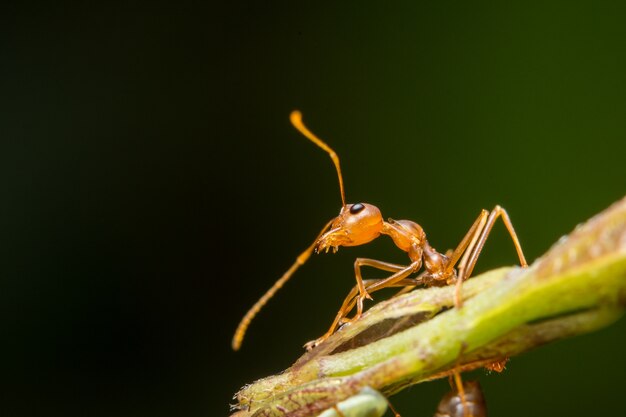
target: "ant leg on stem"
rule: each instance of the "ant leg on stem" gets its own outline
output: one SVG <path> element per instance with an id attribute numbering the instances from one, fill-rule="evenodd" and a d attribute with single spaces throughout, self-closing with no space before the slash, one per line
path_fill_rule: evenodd
<path id="1" fill-rule="evenodd" d="M 349 320 L 350 321 L 356 320 L 362 315 L 363 309 L 363 300 L 366 298 L 373 300 L 368 291 L 369 287 L 366 289 L 363 282 L 361 271 L 361 267 L 367 266 L 390 272 L 398 273 L 407 268 L 407 266 L 399 265 L 367 258 L 357 258 L 354 263 L 354 267 L 358 290 L 359 290 L 359 297 L 357 301 L 357 313 L 354 318 Z M 375 280 L 379 282 L 384 280 Z"/>
<path id="2" fill-rule="evenodd" d="M 421 268 L 421 260 L 414 262 L 407 266 L 403 267 L 403 269 L 398 270 L 392 275 L 390 277 L 378 280 L 367 287 L 367 290 L 376 291 L 384 288 L 397 286 L 396 284 L 409 276 Z M 363 265 L 374 266 L 373 263 L 377 263 L 376 267 L 383 269 L 380 265 L 385 263 L 368 259 L 358 259 L 355 263 L 355 270 L 357 274 L 357 282 L 360 278 L 360 269 L 359 268 L 361 265 L 360 261 L 368 261 L 372 262 L 368 264 L 363 263 Z M 360 293 L 356 300 L 357 308 L 357 312 L 353 318 L 348 321 L 356 320 L 361 317 L 363 310 L 363 301 L 365 296 Z M 386 264 L 390 266 L 394 264 Z"/>
<path id="3" fill-rule="evenodd" d="M 358 286 L 354 286 L 346 297 L 333 322 L 327 332 L 317 339 L 307 342 L 304 346 L 306 350 L 310 350 L 330 337 L 337 329 L 341 325 L 353 322 L 357 318 L 344 319 L 355 306 L 357 302 L 359 294 Z M 397 282 L 391 286 L 398 287 L 413 288 L 420 283 L 416 283 L 416 279 L 406 278 Z M 363 281 L 365 288 L 373 292 L 382 288 L 371 288 L 381 280 L 377 279 L 367 279 Z"/>
<path id="4" fill-rule="evenodd" d="M 528 266 L 527 262 L 524 255 L 518 238 L 509 216 L 505 209 L 498 205 L 496 205 L 492 211 L 491 211 L 481 232 L 476 245 L 473 249 L 468 257 L 467 266 L 462 261 L 459 266 L 459 275 L 463 277 L 470 276 L 476 263 L 477 259 L 496 220 L 501 217 L 507 229 L 512 240 L 522 267 Z"/>
<path id="5" fill-rule="evenodd" d="M 463 281 L 470 277 L 479 256 L 496 220 L 501 217 L 507 229 L 512 240 L 522 267 L 527 267 L 528 265 L 525 258 L 517 235 L 507 212 L 501 206 L 496 205 L 492 211 L 483 210 L 450 258 L 450 263 L 448 268 L 451 270 L 462 254 L 462 258 L 458 263 L 455 292 L 455 306 L 458 308 L 462 307 L 461 288 Z"/>

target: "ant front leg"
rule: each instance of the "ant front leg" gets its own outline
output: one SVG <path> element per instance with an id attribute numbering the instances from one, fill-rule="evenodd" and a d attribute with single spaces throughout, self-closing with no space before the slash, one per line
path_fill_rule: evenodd
<path id="1" fill-rule="evenodd" d="M 308 351 L 320 344 L 330 337 L 340 325 L 345 323 L 343 320 L 355 306 L 359 290 L 358 286 L 354 286 L 349 293 L 336 315 L 336 316 L 327 332 L 317 339 L 305 343 L 304 347 Z M 364 280 L 363 283 L 366 286 L 378 280 Z"/>
<path id="2" fill-rule="evenodd" d="M 414 286 L 419 285 L 419 280 L 406 278 L 421 266 L 414 263 L 408 266 L 398 265 L 387 262 L 378 261 L 374 259 L 358 258 L 355 263 L 355 270 L 358 270 L 357 280 L 360 280 L 361 285 L 356 285 L 351 289 L 340 308 L 328 331 L 318 338 L 307 343 L 303 346 L 309 351 L 330 337 L 337 329 L 340 325 L 352 322 L 359 319 L 363 313 L 363 301 L 364 297 L 361 294 L 360 286 L 366 289 L 367 292 L 374 292 L 384 288 L 395 287 L 399 287 L 414 288 Z M 392 276 L 382 279 L 368 279 L 364 280 L 361 276 L 360 266 L 369 266 L 391 272 L 396 272 Z M 346 318 L 356 304 L 357 310 L 353 318 Z"/>
<path id="3" fill-rule="evenodd" d="M 384 288 L 397 286 L 396 284 L 418 270 L 421 266 L 421 259 L 407 266 L 401 266 L 371 259 L 362 258 L 358 258 L 355 262 L 355 272 L 359 294 L 356 300 L 357 312 L 353 318 L 344 322 L 350 322 L 356 320 L 361 317 L 363 310 L 363 302 L 365 298 L 372 299 L 368 291 L 376 291 Z M 360 266 L 368 266 L 396 273 L 387 278 L 379 280 L 365 287 L 361 275 Z"/>
<path id="4" fill-rule="evenodd" d="M 328 331 L 318 339 L 306 343 L 304 347 L 309 350 L 318 345 L 331 336 L 340 325 L 351 322 L 357 319 L 362 315 L 363 307 L 363 298 L 368 297 L 372 299 L 365 287 L 370 288 L 370 286 L 382 280 L 363 280 L 360 269 L 361 266 L 368 266 L 382 270 L 396 273 L 405 269 L 405 266 L 366 258 L 357 258 L 354 265 L 357 285 L 353 287 L 344 301 Z M 345 319 L 356 304 L 357 306 L 357 312 L 352 319 Z"/>
<path id="5" fill-rule="evenodd" d="M 416 261 L 409 265 L 404 267 L 391 276 L 387 278 L 376 280 L 364 280 L 364 286 L 368 291 L 373 292 L 384 288 L 397 287 L 413 288 L 420 283 L 421 277 L 414 279 L 408 279 L 408 276 L 418 270 L 421 265 L 421 261 Z M 350 323 L 359 319 L 363 312 L 363 302 L 364 298 L 360 293 L 357 285 L 351 291 L 344 301 L 342 308 L 337 315 L 333 326 Z M 347 314 L 353 309 L 355 304 L 357 305 L 357 311 L 352 318 L 346 319 Z M 394 265 L 372 260 L 365 260 L 371 262 L 380 262 L 381 264 Z M 331 325 L 331 330 L 334 328 Z M 359 293 L 357 296 L 357 290 Z"/>
<path id="6" fill-rule="evenodd" d="M 348 294 L 329 329 L 326 333 L 317 339 L 307 342 L 304 346 L 306 350 L 310 350 L 323 342 L 331 336 L 337 329 L 341 325 L 353 322 L 357 318 L 345 319 L 345 318 L 356 305 L 359 293 L 358 287 L 354 286 Z M 405 278 L 388 287 L 403 287 L 412 289 L 419 284 L 415 279 Z M 366 288 L 371 291 L 370 287 L 378 283 L 383 280 L 371 279 L 367 279 L 362 281 Z"/>
<path id="7" fill-rule="evenodd" d="M 361 266 L 368 266 L 382 270 L 396 273 L 406 268 L 405 266 L 385 262 L 366 258 L 356 258 L 354 265 L 355 274 L 359 296 L 357 300 L 357 313 L 354 319 L 350 320 L 350 321 L 358 319 L 361 315 L 363 311 L 363 300 L 366 298 L 371 300 L 373 299 L 365 287 L 361 272 Z"/>

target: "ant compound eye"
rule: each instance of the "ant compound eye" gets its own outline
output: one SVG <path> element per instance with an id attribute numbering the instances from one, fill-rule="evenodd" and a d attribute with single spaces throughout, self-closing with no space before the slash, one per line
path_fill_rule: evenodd
<path id="1" fill-rule="evenodd" d="M 350 213 L 353 214 L 357 214 L 362 211 L 365 207 L 362 203 L 355 203 L 357 204 L 353 204 L 350 208 Z"/>

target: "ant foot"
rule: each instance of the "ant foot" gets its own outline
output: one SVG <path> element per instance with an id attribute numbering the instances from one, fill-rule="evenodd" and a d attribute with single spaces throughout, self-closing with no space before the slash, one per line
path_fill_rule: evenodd
<path id="1" fill-rule="evenodd" d="M 319 338 L 308 342 L 303 345 L 307 352 L 310 351 L 325 341 L 330 336 L 329 334 L 325 334 Z"/>
<path id="2" fill-rule="evenodd" d="M 317 345 L 322 342 L 317 341 L 320 339 L 315 339 L 317 340 L 310 341 L 304 344 L 303 346 L 307 352 L 310 351 L 317 346 Z"/>

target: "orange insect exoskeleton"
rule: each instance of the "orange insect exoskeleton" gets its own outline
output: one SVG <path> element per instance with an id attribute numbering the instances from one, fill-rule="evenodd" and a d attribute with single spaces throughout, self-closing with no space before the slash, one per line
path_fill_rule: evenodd
<path id="1" fill-rule="evenodd" d="M 410 265 L 399 265 L 372 259 L 357 258 L 354 264 L 356 285 L 345 300 L 328 332 L 318 339 L 305 345 L 310 349 L 329 337 L 340 324 L 356 320 L 362 315 L 364 298 L 372 299 L 370 293 L 384 288 L 403 286 L 408 290 L 417 285 L 443 285 L 455 283 L 455 306 L 462 307 L 461 285 L 471 274 L 479 255 L 496 220 L 501 217 L 512 239 L 522 266 L 527 266 L 519 241 L 506 211 L 498 205 L 491 211 L 483 210 L 454 251 L 444 254 L 438 252 L 428 242 L 421 226 L 410 220 L 384 220 L 379 209 L 375 206 L 367 203 L 346 204 L 343 180 L 338 156 L 327 144 L 316 136 L 304 125 L 300 111 L 293 111 L 290 116 L 291 123 L 302 134 L 329 154 L 337 171 L 342 202 L 342 206 L 338 216 L 327 223 L 313 243 L 300 254 L 294 263 L 284 274 L 254 305 L 246 314 L 241 321 L 232 340 L 232 349 L 238 350 L 251 321 L 272 296 L 279 290 L 298 268 L 306 262 L 313 251 L 318 252 L 332 249 L 335 253 L 340 246 L 358 246 L 368 243 L 382 235 L 388 235 L 397 247 L 406 252 L 410 260 Z M 378 280 L 363 280 L 361 270 L 363 265 L 391 272 L 391 276 Z M 357 311 L 351 319 L 346 318 L 356 304 Z M 420 276 L 409 278 L 421 270 Z"/>

